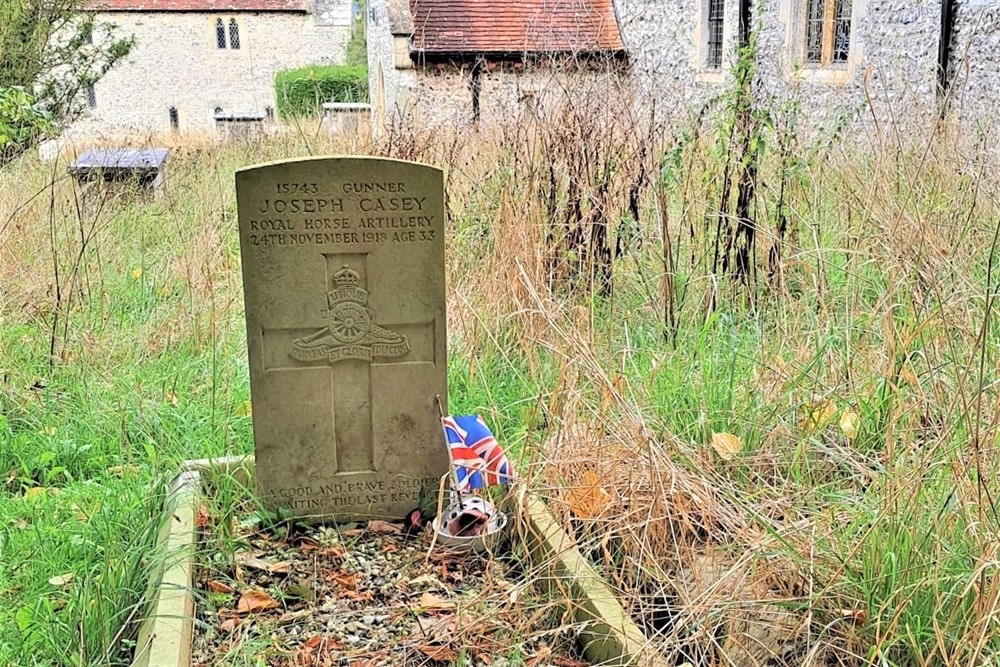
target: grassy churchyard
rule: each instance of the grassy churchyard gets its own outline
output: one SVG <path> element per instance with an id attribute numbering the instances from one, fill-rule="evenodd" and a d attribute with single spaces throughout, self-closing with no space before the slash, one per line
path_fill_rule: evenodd
<path id="1" fill-rule="evenodd" d="M 483 414 L 532 487 L 544 497 L 671 665 L 989 665 L 999 654 L 997 548 L 998 327 L 996 314 L 999 164 L 989 146 L 940 132 L 919 141 L 882 131 L 849 143 L 827 134 L 808 141 L 780 122 L 749 129 L 736 121 L 649 129 L 643 120 L 581 105 L 578 115 L 520 121 L 495 132 L 390 138 L 379 145 L 350 145 L 294 134 L 245 144 L 176 146 L 170 154 L 167 196 L 155 202 L 122 189 L 85 208 L 64 167 L 23 157 L 0 174 L 0 665 L 128 665 L 142 619 L 167 484 L 185 459 L 253 453 L 249 383 L 234 183 L 235 169 L 284 157 L 358 153 L 419 160 L 445 169 L 450 412 Z M 278 638 L 267 636 L 213 664 L 284 664 Z M 512 631 L 504 657 L 511 665 L 558 664 L 531 658 Z M 478 664 L 469 653 L 438 654 L 454 664 Z"/>

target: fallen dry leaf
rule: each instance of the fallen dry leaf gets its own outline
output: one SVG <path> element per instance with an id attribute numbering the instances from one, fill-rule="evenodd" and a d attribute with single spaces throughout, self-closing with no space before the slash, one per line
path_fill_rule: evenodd
<path id="1" fill-rule="evenodd" d="M 611 503 L 611 496 L 600 484 L 600 479 L 594 470 L 586 470 L 579 486 L 569 489 L 567 493 L 567 500 L 574 515 L 582 519 L 591 519 L 600 516 Z"/>
<path id="2" fill-rule="evenodd" d="M 549 664 L 555 667 L 589 667 L 589 663 L 561 656 L 555 656 L 549 659 Z"/>
<path id="3" fill-rule="evenodd" d="M 843 619 L 852 621 L 854 624 L 862 625 L 867 622 L 868 616 L 866 610 L 862 609 L 855 610 L 849 609 L 840 610 L 840 614 Z"/>
<path id="4" fill-rule="evenodd" d="M 857 413 L 850 409 L 845 409 L 842 413 L 839 423 L 840 429 L 848 440 L 851 441 L 857 436 L 860 424 L 860 418 Z"/>
<path id="5" fill-rule="evenodd" d="M 425 644 L 419 644 L 415 648 L 428 657 L 433 660 L 444 662 L 453 662 L 458 659 L 458 654 L 455 650 L 448 646 L 444 646 Z"/>
<path id="6" fill-rule="evenodd" d="M 543 662 L 548 662 L 552 654 L 551 648 L 547 646 L 543 646 L 538 649 L 535 655 L 530 658 L 526 663 L 526 667 L 536 667 Z"/>
<path id="7" fill-rule="evenodd" d="M 238 627 L 240 623 L 240 619 L 236 618 L 229 618 L 221 623 L 219 627 L 221 631 L 227 633 L 231 633 Z"/>
<path id="8" fill-rule="evenodd" d="M 410 631 L 410 636 L 415 639 L 433 643 L 448 644 L 458 630 L 458 621 L 455 614 L 442 614 L 433 616 L 429 615 L 421 615 L 417 616 Z"/>
<path id="9" fill-rule="evenodd" d="M 328 582 L 334 582 L 340 587 L 349 591 L 356 591 L 358 587 L 357 574 L 355 573 L 348 574 L 339 572 L 332 572 L 325 577 Z"/>
<path id="10" fill-rule="evenodd" d="M 825 399 L 805 406 L 808 412 L 803 429 L 808 432 L 821 429 L 827 425 L 837 412 L 837 407 L 831 400 Z"/>
<path id="11" fill-rule="evenodd" d="M 207 506 L 202 504 L 198 507 L 195 519 L 195 524 L 196 528 L 203 528 L 212 525 L 213 521 L 209 510 Z"/>
<path id="12" fill-rule="evenodd" d="M 346 537 L 357 537 L 363 535 L 366 529 L 355 528 L 344 531 L 343 535 Z"/>
<path id="13" fill-rule="evenodd" d="M 237 554 L 237 561 L 242 565 L 250 569 L 266 572 L 270 574 L 288 574 L 291 570 L 291 563 L 288 561 L 282 561 L 274 563 L 255 557 Z"/>
<path id="14" fill-rule="evenodd" d="M 208 588 L 212 593 L 231 594 L 235 593 L 235 589 L 222 581 L 214 580 L 210 580 L 208 583 Z"/>
<path id="15" fill-rule="evenodd" d="M 334 638 L 322 635 L 313 635 L 304 643 L 302 648 L 310 650 L 329 651 L 336 650 L 338 651 L 344 649 L 344 643 Z"/>
<path id="16" fill-rule="evenodd" d="M 55 576 L 49 579 L 48 582 L 51 585 L 57 587 L 62 587 L 67 585 L 73 582 L 76 576 L 72 573 L 66 573 L 66 574 Z"/>
<path id="17" fill-rule="evenodd" d="M 713 433 L 711 443 L 713 448 L 722 459 L 728 461 L 733 459 L 742 449 L 742 440 L 737 436 L 730 433 Z"/>
<path id="18" fill-rule="evenodd" d="M 258 613 L 279 607 L 279 603 L 273 598 L 265 592 L 257 589 L 252 589 L 242 594 L 237 605 L 237 611 L 242 614 L 251 613 Z"/>
<path id="19" fill-rule="evenodd" d="M 418 606 L 425 611 L 430 612 L 454 610 L 457 606 L 455 602 L 446 600 L 430 592 L 424 592 L 420 598 Z"/>
<path id="20" fill-rule="evenodd" d="M 388 535 L 400 534 L 402 532 L 402 528 L 400 525 L 380 520 L 371 520 L 368 525 L 368 530 L 377 534 Z"/>
<path id="21" fill-rule="evenodd" d="M 317 554 L 322 557 L 329 558 L 342 558 L 347 554 L 344 550 L 338 547 L 327 547 L 318 550 Z"/>
<path id="22" fill-rule="evenodd" d="M 343 591 L 343 597 L 356 602 L 372 602 L 374 599 L 373 591 L 367 590 L 362 592 L 352 591 Z"/>

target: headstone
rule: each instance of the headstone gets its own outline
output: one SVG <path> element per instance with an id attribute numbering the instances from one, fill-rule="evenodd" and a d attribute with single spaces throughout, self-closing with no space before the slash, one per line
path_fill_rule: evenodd
<path id="1" fill-rule="evenodd" d="M 434 488 L 448 467 L 435 395 L 446 405 L 446 320 L 445 316 L 443 175 L 439 169 L 415 163 L 375 158 L 323 158 L 284 161 L 240 170 L 236 177 L 258 488 L 268 506 L 288 508 L 297 516 L 342 520 L 372 517 L 401 517 Z"/>

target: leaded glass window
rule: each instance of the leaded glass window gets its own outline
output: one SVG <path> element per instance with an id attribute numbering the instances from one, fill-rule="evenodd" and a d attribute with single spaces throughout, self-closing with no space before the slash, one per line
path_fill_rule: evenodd
<path id="1" fill-rule="evenodd" d="M 226 32 L 223 20 L 220 18 L 216 20 L 215 28 L 217 49 L 226 49 Z"/>
<path id="2" fill-rule="evenodd" d="M 234 19 L 230 19 L 229 24 L 229 41 L 231 49 L 240 49 L 240 42 L 239 27 L 237 21 Z"/>
<path id="3" fill-rule="evenodd" d="M 707 0 L 708 4 L 707 29 L 708 36 L 707 49 L 707 67 L 714 69 L 720 68 L 722 64 L 724 26 L 724 6 L 725 0 Z"/>
<path id="4" fill-rule="evenodd" d="M 807 64 L 824 66 L 832 64 L 847 62 L 850 48 L 851 28 L 851 0 L 807 0 L 805 23 L 805 60 Z"/>

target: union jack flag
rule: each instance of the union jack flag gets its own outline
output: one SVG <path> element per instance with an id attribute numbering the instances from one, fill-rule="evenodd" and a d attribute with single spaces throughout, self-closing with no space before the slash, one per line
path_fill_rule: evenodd
<path id="1" fill-rule="evenodd" d="M 447 442 L 449 447 L 457 485 L 459 491 L 475 490 L 494 485 L 508 483 L 514 475 L 510 463 L 482 418 L 477 415 L 463 415 L 452 417 L 443 417 L 442 422 Z"/>

